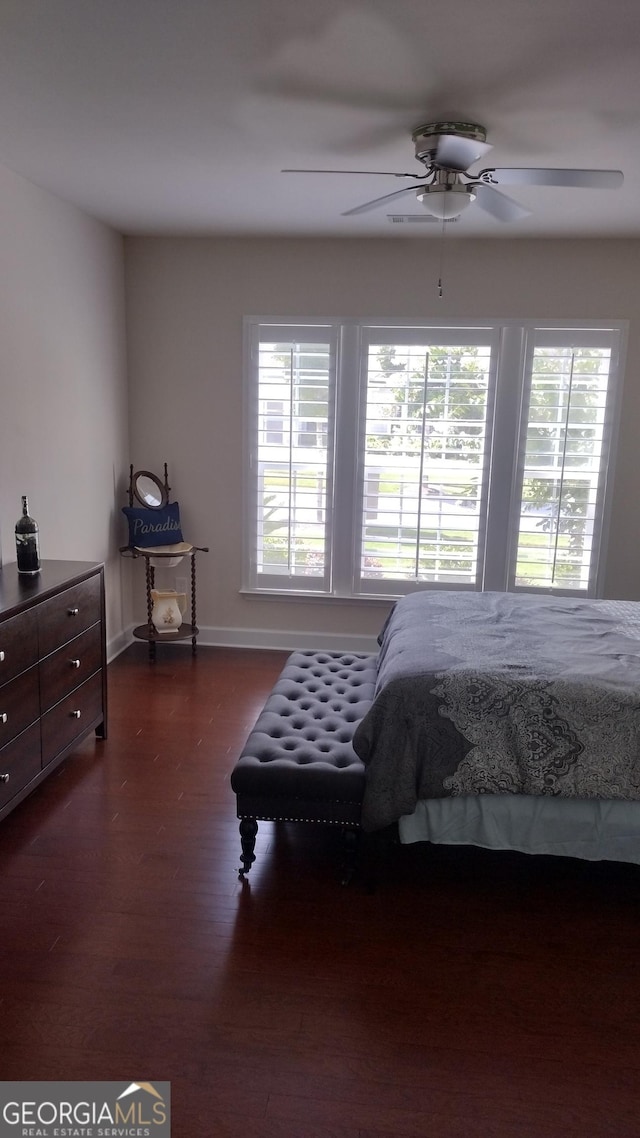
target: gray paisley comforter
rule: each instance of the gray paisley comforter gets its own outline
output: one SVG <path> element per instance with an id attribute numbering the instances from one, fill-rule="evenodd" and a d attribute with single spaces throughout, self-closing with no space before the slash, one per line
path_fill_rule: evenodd
<path id="1" fill-rule="evenodd" d="M 412 812 L 420 798 L 495 793 L 640 800 L 640 603 L 502 593 L 424 592 L 413 593 L 396 603 L 381 633 L 377 686 L 373 705 L 354 733 L 353 746 L 367 767 L 362 826 L 369 831 L 384 827 Z"/>

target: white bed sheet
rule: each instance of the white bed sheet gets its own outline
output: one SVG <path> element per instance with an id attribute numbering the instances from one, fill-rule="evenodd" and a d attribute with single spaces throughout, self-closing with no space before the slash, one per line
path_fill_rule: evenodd
<path id="1" fill-rule="evenodd" d="M 468 844 L 496 850 L 513 850 L 527 853 L 560 855 L 596 861 L 607 860 L 640 864 L 640 802 L 590 800 L 536 796 L 487 794 L 420 800 L 414 814 L 400 818 L 399 830 L 401 843 L 428 841 L 439 844 Z"/>

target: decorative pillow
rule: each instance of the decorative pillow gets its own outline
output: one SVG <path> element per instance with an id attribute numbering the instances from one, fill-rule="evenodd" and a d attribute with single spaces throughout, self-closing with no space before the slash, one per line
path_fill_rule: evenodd
<path id="1" fill-rule="evenodd" d="M 123 512 L 128 519 L 129 529 L 129 546 L 153 547 L 179 543 L 183 541 L 180 523 L 179 504 L 174 502 L 161 509 L 149 509 L 142 507 L 123 507 Z"/>

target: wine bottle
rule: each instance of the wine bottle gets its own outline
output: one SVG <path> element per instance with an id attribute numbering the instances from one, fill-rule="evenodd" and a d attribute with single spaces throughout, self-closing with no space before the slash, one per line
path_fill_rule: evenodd
<path id="1" fill-rule="evenodd" d="M 22 515 L 17 522 L 15 528 L 18 573 L 25 575 L 34 575 L 40 571 L 39 545 L 39 530 L 36 521 L 29 515 L 27 495 L 22 495 Z"/>

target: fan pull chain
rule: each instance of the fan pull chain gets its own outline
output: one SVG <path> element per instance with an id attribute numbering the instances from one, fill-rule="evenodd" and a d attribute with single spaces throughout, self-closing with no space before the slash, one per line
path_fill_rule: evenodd
<path id="1" fill-rule="evenodd" d="M 443 296 L 443 281 L 444 259 L 445 222 L 444 217 L 442 220 L 440 240 L 439 276 L 438 281 L 438 295 L 441 300 Z"/>

